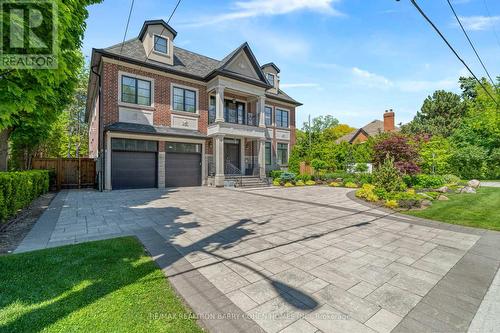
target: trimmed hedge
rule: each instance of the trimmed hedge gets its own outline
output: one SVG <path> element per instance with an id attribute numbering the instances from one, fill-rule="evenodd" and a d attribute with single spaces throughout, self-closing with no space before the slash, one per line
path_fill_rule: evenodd
<path id="1" fill-rule="evenodd" d="M 0 223 L 17 213 L 17 211 L 27 206 L 35 199 L 49 190 L 49 171 L 45 170 L 31 170 L 33 171 L 11 172 L 0 172 Z"/>

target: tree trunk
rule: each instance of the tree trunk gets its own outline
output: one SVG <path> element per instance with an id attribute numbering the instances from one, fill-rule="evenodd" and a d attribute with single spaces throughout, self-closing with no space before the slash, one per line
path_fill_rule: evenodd
<path id="1" fill-rule="evenodd" d="M 9 148 L 8 143 L 10 136 L 12 132 L 12 128 L 6 128 L 0 131 L 0 171 L 7 171 L 8 169 L 8 154 Z"/>

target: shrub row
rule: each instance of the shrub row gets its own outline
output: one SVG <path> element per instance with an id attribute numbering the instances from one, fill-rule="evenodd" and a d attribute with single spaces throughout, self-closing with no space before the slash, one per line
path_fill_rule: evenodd
<path id="1" fill-rule="evenodd" d="M 35 199 L 49 190 L 49 171 L 43 170 L 31 170 L 33 171 L 13 172 L 0 172 L 0 222 L 4 221 L 8 218 L 16 214 L 17 211 L 27 206 Z"/>

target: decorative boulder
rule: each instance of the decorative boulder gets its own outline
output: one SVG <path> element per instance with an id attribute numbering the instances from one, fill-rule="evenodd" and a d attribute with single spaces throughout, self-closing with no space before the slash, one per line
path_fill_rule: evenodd
<path id="1" fill-rule="evenodd" d="M 476 192 L 476 191 L 473 187 L 467 186 L 463 187 L 460 191 L 460 193 L 464 193 L 475 194 Z"/>
<path id="2" fill-rule="evenodd" d="M 435 191 L 437 192 L 442 193 L 447 193 L 449 189 L 447 186 L 443 186 L 439 188 Z"/>
<path id="3" fill-rule="evenodd" d="M 444 195 L 439 195 L 437 199 L 437 200 L 442 201 L 446 201 L 450 199 Z"/>
<path id="4" fill-rule="evenodd" d="M 475 179 L 468 181 L 468 183 L 467 183 L 469 187 L 471 187 L 475 189 L 479 187 L 480 185 L 480 181 Z"/>
<path id="5" fill-rule="evenodd" d="M 421 205 L 422 208 L 424 208 L 428 207 L 432 205 L 432 201 L 428 200 L 422 200 Z"/>

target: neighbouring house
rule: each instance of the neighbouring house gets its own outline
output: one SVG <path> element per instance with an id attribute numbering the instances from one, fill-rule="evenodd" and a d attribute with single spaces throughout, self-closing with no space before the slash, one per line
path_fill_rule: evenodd
<path id="1" fill-rule="evenodd" d="M 352 144 L 357 143 L 362 143 L 368 140 L 368 138 L 385 132 L 393 132 L 401 130 L 395 126 L 395 114 L 391 108 L 390 110 L 386 110 L 383 116 L 383 121 L 379 120 L 374 120 L 363 127 L 355 130 L 343 136 L 336 140 L 336 143 L 347 142 Z"/>
<path id="2" fill-rule="evenodd" d="M 93 49 L 88 93 L 86 119 L 89 123 L 89 144 L 90 156 L 96 158 L 100 188 L 106 190 L 117 189 L 207 185 L 223 186 L 226 178 L 237 175 L 264 179 L 266 171 L 276 168 L 286 168 L 290 151 L 295 142 L 295 109 L 301 104 L 280 89 L 280 69 L 273 63 L 259 64 L 248 44 L 244 43 L 221 60 L 215 59 L 175 46 L 176 31 L 162 20 L 145 21 L 137 38 L 103 49 Z"/>

